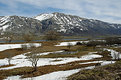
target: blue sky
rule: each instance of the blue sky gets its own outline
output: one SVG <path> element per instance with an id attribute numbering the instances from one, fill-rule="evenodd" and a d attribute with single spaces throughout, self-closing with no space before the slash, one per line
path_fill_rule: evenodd
<path id="1" fill-rule="evenodd" d="M 32 17 L 38 15 L 42 13 L 48 13 L 59 12 L 69 14 L 75 15 L 86 18 L 102 20 L 103 21 L 114 23 L 120 23 L 121 25 L 121 0 L 0 0 L 0 16 L 5 16 L 14 15 L 25 16 Z"/>

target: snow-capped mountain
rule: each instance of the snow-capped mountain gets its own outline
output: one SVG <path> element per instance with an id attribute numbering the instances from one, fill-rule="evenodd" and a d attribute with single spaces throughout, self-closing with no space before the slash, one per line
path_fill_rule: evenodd
<path id="1" fill-rule="evenodd" d="M 35 17 L 35 19 L 37 19 L 41 21 L 42 23 L 43 28 L 47 30 L 48 29 L 57 30 L 59 32 L 63 33 L 67 35 L 87 35 L 85 34 L 90 35 L 114 35 L 121 34 L 121 24 L 112 24 L 97 20 L 91 19 L 82 18 L 77 16 L 62 14 L 64 13 L 53 13 L 51 14 L 42 14 L 38 16 Z M 44 17 L 42 16 L 44 15 Z"/>
<path id="2" fill-rule="evenodd" d="M 54 30 L 59 32 L 65 35 L 85 35 L 83 36 L 88 35 L 121 35 L 121 24 L 113 24 L 97 20 L 91 19 L 82 18 L 77 16 L 62 14 L 64 13 L 47 13 L 49 14 L 45 13 L 47 14 L 41 14 L 32 18 L 17 16 L 1 16 L 0 19 L 0 30 L 3 32 L 10 31 L 16 33 L 25 33 L 29 31 L 30 32 L 31 32 L 41 35 L 39 34 L 43 34 L 46 31 L 50 30 Z"/>
<path id="3" fill-rule="evenodd" d="M 42 29 L 41 30 L 42 27 L 41 22 L 38 20 L 32 18 L 17 16 L 4 16 L 0 18 L 0 30 L 2 33 L 6 32 L 10 32 L 18 34 L 21 34 L 29 32 L 33 32 L 39 34 L 40 34 Z"/>

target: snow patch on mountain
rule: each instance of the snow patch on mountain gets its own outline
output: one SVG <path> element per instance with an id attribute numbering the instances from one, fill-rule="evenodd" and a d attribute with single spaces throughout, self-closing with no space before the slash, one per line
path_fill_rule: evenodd
<path id="1" fill-rule="evenodd" d="M 9 27 L 9 25 L 4 25 L 4 27 L 3 25 L 1 29 L 0 27 L 0 30 L 3 29 L 3 31 L 7 30 L 5 29 Z"/>
<path id="2" fill-rule="evenodd" d="M 34 18 L 41 21 L 44 20 L 48 19 L 53 17 L 53 14 L 42 14 Z"/>
<path id="3" fill-rule="evenodd" d="M 77 25 L 75 26 L 80 26 L 80 23 L 83 19 L 79 17 L 75 16 L 77 17 L 74 17 L 70 15 L 66 15 L 62 13 L 53 13 L 54 17 L 53 15 L 53 18 L 56 22 L 58 24 L 70 25 L 74 26 Z"/>
<path id="4" fill-rule="evenodd" d="M 113 24 L 105 22 L 99 20 L 91 19 L 82 18 L 78 16 L 63 14 L 64 13 L 59 13 L 55 12 L 57 13 L 49 13 L 41 14 L 32 18 L 19 16 L 13 15 L 15 16 L 0 16 L 0 31 L 4 33 L 5 32 L 9 31 L 14 33 L 19 34 L 27 33 L 27 31 L 25 30 L 27 30 L 33 33 L 33 32 L 38 35 L 42 35 L 43 33 L 44 32 L 49 30 L 53 30 L 54 29 L 56 31 L 60 32 L 64 35 L 75 35 L 79 36 L 78 35 L 86 36 L 89 35 L 87 36 L 97 35 L 95 36 L 100 35 L 120 35 L 121 33 L 121 24 Z"/>
<path id="5" fill-rule="evenodd" d="M 2 29 L 4 32 L 6 29 L 7 28 L 10 26 L 7 24 L 10 20 L 10 17 L 9 16 L 5 16 L 5 17 L 0 18 L 0 31 Z"/>

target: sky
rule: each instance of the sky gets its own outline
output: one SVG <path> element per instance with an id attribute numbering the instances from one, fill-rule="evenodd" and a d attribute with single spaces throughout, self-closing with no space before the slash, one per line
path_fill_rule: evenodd
<path id="1" fill-rule="evenodd" d="M 113 23 L 117 23 L 121 24 L 121 0 L 0 0 L 0 16 L 9 16 L 13 15 L 24 16 L 31 17 L 36 16 L 42 13 L 49 13 L 58 12 L 72 15 L 76 15 L 81 17 L 83 18 L 96 19 L 101 20 L 107 22 Z"/>

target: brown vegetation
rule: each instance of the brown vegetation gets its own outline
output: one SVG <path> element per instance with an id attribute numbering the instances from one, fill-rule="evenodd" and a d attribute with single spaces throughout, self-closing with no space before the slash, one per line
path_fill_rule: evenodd
<path id="1" fill-rule="evenodd" d="M 96 65 L 96 63 L 86 64 L 78 64 L 82 62 L 96 61 L 94 60 L 79 60 L 81 61 L 76 61 L 70 62 L 66 64 L 53 65 L 49 65 L 43 66 L 38 67 L 37 71 L 34 71 L 32 67 L 24 67 L 18 68 L 7 70 L 0 70 L 1 77 L 1 80 L 2 80 L 3 77 L 4 78 L 8 76 L 23 75 L 22 77 L 33 77 L 38 76 L 49 73 L 57 71 L 62 71 L 75 69 L 82 68 L 90 66 L 92 66 Z"/>
<path id="2" fill-rule="evenodd" d="M 121 68 L 121 61 L 118 61 L 120 62 L 116 62 L 115 64 L 105 65 L 107 66 L 98 67 L 94 69 L 88 70 L 84 70 L 70 76 L 69 76 L 67 80 L 121 80 L 121 70 L 120 72 Z"/>
<path id="3" fill-rule="evenodd" d="M 10 49 L 3 51 L 0 52 L 0 59 L 3 59 L 9 56 L 5 55 L 5 53 L 9 52 L 13 54 L 12 57 L 17 55 L 25 53 L 31 51 L 29 50 L 20 50 L 20 48 L 16 48 L 18 49 Z"/>
<path id="4" fill-rule="evenodd" d="M 14 64 L 9 64 L 11 65 L 4 65 L 0 66 L 0 68 L 2 68 L 14 66 Z"/>
<path id="5" fill-rule="evenodd" d="M 61 39 L 61 34 L 58 32 L 52 30 L 47 32 L 46 31 L 44 38 L 45 40 L 50 41 L 56 41 Z"/>

